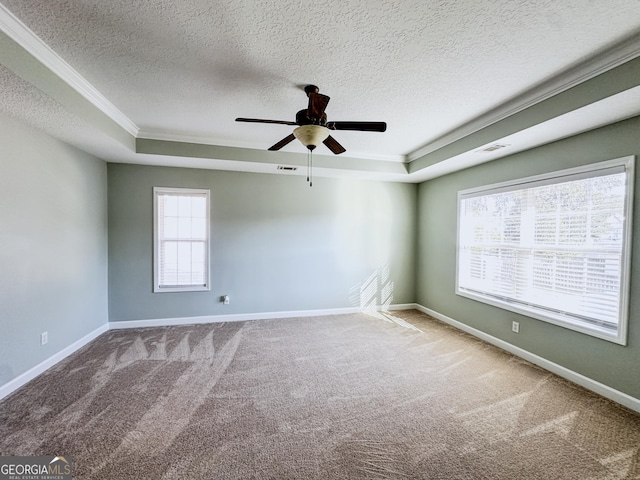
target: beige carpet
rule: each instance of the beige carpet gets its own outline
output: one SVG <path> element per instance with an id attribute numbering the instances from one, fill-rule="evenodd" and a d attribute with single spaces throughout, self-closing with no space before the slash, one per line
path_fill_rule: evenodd
<path id="1" fill-rule="evenodd" d="M 379 317 L 362 314 L 113 331 L 108 332 L 0 403 L 0 454 L 5 455 L 64 455 L 73 459 L 76 479 L 496 479 L 587 480 L 640 479 L 640 416 L 413 310 Z"/>

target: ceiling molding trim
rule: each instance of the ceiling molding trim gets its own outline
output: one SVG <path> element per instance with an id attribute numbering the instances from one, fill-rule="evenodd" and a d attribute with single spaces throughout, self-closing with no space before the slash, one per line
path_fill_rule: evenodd
<path id="1" fill-rule="evenodd" d="M 636 35 L 622 42 L 546 81 L 496 108 L 429 143 L 407 154 L 407 161 L 410 162 L 474 133 L 556 95 L 636 58 L 640 56 L 640 36 Z"/>
<path id="2" fill-rule="evenodd" d="M 138 126 L 116 107 L 92 85 L 65 61 L 20 20 L 4 6 L 0 2 L 0 29 L 13 40 L 59 77 L 72 88 L 131 135 L 137 136 L 139 130 Z"/>
<path id="3" fill-rule="evenodd" d="M 151 129 L 141 128 L 138 133 L 137 138 L 142 139 L 163 141 L 215 146 L 243 148 L 261 150 L 264 146 L 257 143 L 248 141 L 236 142 L 231 142 L 227 140 L 210 137 L 203 135 L 197 135 L 185 133 L 180 133 L 157 129 Z"/>
<path id="4" fill-rule="evenodd" d="M 216 139 L 211 137 L 171 132 L 160 130 L 146 129 L 142 128 L 138 132 L 137 138 L 144 139 L 208 145 L 254 149 L 261 150 L 266 150 L 265 146 L 257 144 L 254 142 L 236 142 L 232 143 L 228 141 Z M 406 155 L 379 155 L 354 152 L 349 151 L 347 155 L 351 158 L 355 158 L 368 160 L 385 161 L 397 163 L 407 163 Z M 322 155 L 332 157 L 335 155 L 321 153 L 316 150 L 313 155 Z"/>

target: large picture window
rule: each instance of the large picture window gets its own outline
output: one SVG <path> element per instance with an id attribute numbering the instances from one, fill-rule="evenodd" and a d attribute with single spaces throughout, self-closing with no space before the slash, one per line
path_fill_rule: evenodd
<path id="1" fill-rule="evenodd" d="M 559 172 L 461 191 L 458 195 L 458 235 L 456 293 L 467 297 L 621 344 L 626 344 L 631 240 L 631 221 L 634 157 L 627 157 Z"/>
<path id="2" fill-rule="evenodd" d="M 168 188 L 154 187 L 154 292 L 169 292 L 209 290 L 209 190 L 198 189 Z"/>

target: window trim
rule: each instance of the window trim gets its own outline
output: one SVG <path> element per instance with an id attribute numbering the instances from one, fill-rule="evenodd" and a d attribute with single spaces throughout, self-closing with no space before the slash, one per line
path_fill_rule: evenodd
<path id="1" fill-rule="evenodd" d="M 160 293 L 183 292 L 210 291 L 211 287 L 210 276 L 210 241 L 211 237 L 210 226 L 210 189 L 201 189 L 170 187 L 153 187 L 153 293 Z M 166 193 L 181 194 L 204 194 L 206 197 L 206 237 L 205 245 L 206 267 L 205 285 L 191 285 L 164 287 L 160 285 L 159 249 L 160 241 L 158 227 L 158 200 L 159 196 Z"/>
<path id="2" fill-rule="evenodd" d="M 540 320 L 598 338 L 622 345 L 627 345 L 631 273 L 631 257 L 633 224 L 634 176 L 635 156 L 627 156 L 581 166 L 547 173 L 458 191 L 457 200 L 456 266 L 455 277 L 455 291 L 457 295 Z M 594 172 L 610 169 L 622 167 L 626 174 L 626 186 L 622 243 L 620 302 L 617 334 L 596 325 L 589 325 L 570 319 L 549 316 L 531 308 L 527 308 L 514 303 L 460 289 L 459 279 L 461 263 L 460 258 L 461 208 L 463 199 L 478 196 L 482 191 L 486 195 L 524 188 L 527 184 L 546 182 L 550 184 L 563 183 L 556 180 L 566 176 L 574 176 L 592 177 Z"/>

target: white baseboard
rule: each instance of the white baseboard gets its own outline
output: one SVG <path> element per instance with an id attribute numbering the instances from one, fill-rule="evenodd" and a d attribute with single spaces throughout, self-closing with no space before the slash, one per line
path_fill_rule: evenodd
<path id="1" fill-rule="evenodd" d="M 123 329 L 149 327 L 168 326 L 210 323 L 232 322 L 254 320 L 273 319 L 299 317 L 305 317 L 353 313 L 359 311 L 359 309 L 353 308 L 343 308 L 339 309 L 315 310 L 274 312 L 241 314 L 213 315 L 205 316 L 150 319 L 123 321 L 115 321 L 109 323 L 110 329 Z"/>
<path id="2" fill-rule="evenodd" d="M 637 412 L 640 412 L 640 399 L 636 398 L 612 388 L 599 382 L 532 353 L 467 325 L 421 305 L 417 304 L 415 308 L 439 320 L 485 341 L 504 350 L 528 361 L 572 382 Z"/>
<path id="3" fill-rule="evenodd" d="M 0 387 L 0 400 L 12 393 L 16 390 L 64 359 L 96 338 L 109 330 L 109 325 L 106 323 L 65 348 L 56 353 L 39 364 L 32 368 Z"/>
<path id="4" fill-rule="evenodd" d="M 271 312 L 243 314 L 213 315 L 205 316 L 150 319 L 123 321 L 115 321 L 109 323 L 109 329 L 123 329 L 148 327 L 169 326 L 242 321 L 272 319 L 278 319 L 300 317 L 309 317 L 330 315 L 349 314 L 362 312 L 367 310 L 357 307 L 311 310 Z M 398 304 L 385 307 L 389 311 L 405 310 L 417 308 L 417 304 Z M 382 310 L 382 307 L 378 307 L 377 310 Z"/>

